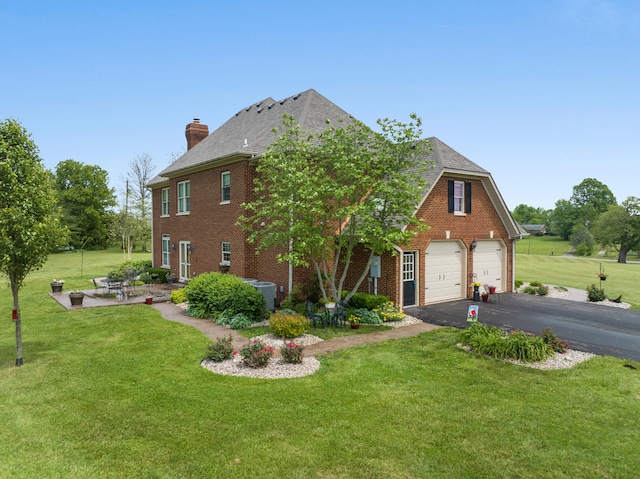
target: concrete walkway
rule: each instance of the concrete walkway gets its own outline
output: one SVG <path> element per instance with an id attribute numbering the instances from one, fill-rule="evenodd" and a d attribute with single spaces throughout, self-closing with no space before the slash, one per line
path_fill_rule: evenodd
<path id="1" fill-rule="evenodd" d="M 306 354 L 315 356 L 327 354 L 341 349 L 388 340 L 414 336 L 424 332 L 434 330 L 440 326 L 422 322 L 418 324 L 368 334 L 352 335 L 323 341 L 305 347 Z M 235 331 L 207 320 L 194 318 L 187 316 L 184 310 L 171 303 L 154 303 L 153 307 L 157 309 L 165 319 L 189 325 L 202 332 L 213 341 L 220 337 L 227 337 L 231 334 L 234 349 L 239 349 L 247 343 L 247 338 L 241 335 Z"/>

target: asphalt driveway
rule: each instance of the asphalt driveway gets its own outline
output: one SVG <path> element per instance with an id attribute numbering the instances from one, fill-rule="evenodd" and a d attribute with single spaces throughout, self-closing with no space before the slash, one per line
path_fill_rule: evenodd
<path id="1" fill-rule="evenodd" d="M 504 293 L 492 297 L 492 302 L 488 303 L 463 300 L 405 309 L 407 313 L 428 323 L 443 326 L 466 327 L 468 307 L 473 304 L 479 306 L 478 317 L 480 322 L 507 330 L 518 329 L 539 335 L 543 329 L 549 327 L 563 340 L 569 342 L 570 348 L 596 354 L 640 361 L 640 311 L 615 308 L 591 303 L 571 301 L 519 293 Z"/>

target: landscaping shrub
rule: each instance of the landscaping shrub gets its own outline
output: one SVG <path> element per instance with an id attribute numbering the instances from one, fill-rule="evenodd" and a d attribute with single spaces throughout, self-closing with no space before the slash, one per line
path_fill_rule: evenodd
<path id="1" fill-rule="evenodd" d="M 594 283 L 586 288 L 587 293 L 588 301 L 593 302 L 598 302 L 602 301 L 606 298 L 604 289 L 597 287 Z"/>
<path id="2" fill-rule="evenodd" d="M 170 301 L 175 304 L 183 303 L 187 301 L 187 297 L 183 287 L 182 288 L 171 291 L 170 296 Z"/>
<path id="3" fill-rule="evenodd" d="M 531 281 L 529 285 L 535 288 L 535 287 L 539 287 L 543 285 L 540 281 L 534 280 L 535 281 Z"/>
<path id="4" fill-rule="evenodd" d="M 545 343 L 555 352 L 561 353 L 561 354 L 565 353 L 569 346 L 568 343 L 561 341 L 556 334 L 552 332 L 551 328 L 545 328 L 542 332 L 542 337 Z"/>
<path id="5" fill-rule="evenodd" d="M 244 314 L 252 321 L 259 321 L 264 315 L 264 305 L 261 293 L 240 278 L 232 275 L 214 272 L 199 275 L 189 282 L 184 289 L 189 303 L 189 314 L 193 317 L 218 319 L 222 314 L 229 319 L 240 313 Z"/>
<path id="6" fill-rule="evenodd" d="M 287 296 L 282 302 L 280 306 L 284 309 L 296 309 L 296 307 L 302 304 L 304 306 L 306 298 L 305 298 L 300 285 L 294 285 L 291 291 Z"/>
<path id="7" fill-rule="evenodd" d="M 294 338 L 306 333 L 310 325 L 310 320 L 303 315 L 298 313 L 291 314 L 279 312 L 279 313 L 272 315 L 269 321 L 269 327 L 272 334 L 284 338 Z"/>
<path id="8" fill-rule="evenodd" d="M 166 283 L 166 276 L 170 274 L 169 270 L 165 268 L 149 268 L 145 270 L 148 273 L 153 277 L 157 279 L 158 282 L 162 283 Z"/>
<path id="9" fill-rule="evenodd" d="M 511 331 L 507 336 L 501 329 L 494 327 L 489 327 L 480 323 L 476 323 L 461 332 L 460 337 L 460 342 L 471 347 L 474 352 L 491 356 L 500 359 L 515 359 L 523 362 L 542 361 L 549 357 L 553 354 L 553 350 L 544 342 L 543 338 L 521 331 Z"/>
<path id="10" fill-rule="evenodd" d="M 543 285 L 536 287 L 536 293 L 541 296 L 545 296 L 549 294 L 549 290 L 548 286 L 544 285 Z"/>
<path id="11" fill-rule="evenodd" d="M 593 253 L 593 248 L 588 245 L 589 244 L 583 243 L 581 243 L 575 247 L 574 254 L 576 256 L 584 257 L 587 256 L 591 256 Z"/>
<path id="12" fill-rule="evenodd" d="M 516 279 L 514 283 L 515 285 L 515 289 L 519 289 L 523 284 L 523 281 L 518 279 Z"/>
<path id="13" fill-rule="evenodd" d="M 523 290 L 524 293 L 534 295 L 537 293 L 536 288 L 530 285 L 527 285 Z"/>
<path id="14" fill-rule="evenodd" d="M 287 363 L 293 364 L 297 364 L 302 363 L 303 359 L 303 354 L 304 346 L 297 344 L 291 343 L 287 343 L 282 346 L 280 350 L 283 361 Z"/>
<path id="15" fill-rule="evenodd" d="M 358 316 L 360 319 L 360 323 L 365 324 L 382 324 L 383 322 L 380 316 L 376 313 L 367 309 L 361 308 L 359 309 L 355 309 L 352 314 Z"/>
<path id="16" fill-rule="evenodd" d="M 363 292 L 358 292 L 353 295 L 349 301 L 349 306 L 355 309 L 362 309 L 373 310 L 379 308 L 384 304 L 390 301 L 389 297 L 382 295 L 375 295 Z"/>
<path id="17" fill-rule="evenodd" d="M 272 346 L 266 346 L 262 341 L 254 340 L 242 348 L 240 352 L 244 364 L 249 367 L 258 368 L 266 367 L 274 352 Z"/>
<path id="18" fill-rule="evenodd" d="M 383 322 L 392 321 L 398 321 L 402 320 L 405 316 L 404 312 L 399 308 L 394 305 L 392 301 L 387 301 L 378 308 L 374 309 L 373 312 L 379 315 Z"/>
<path id="19" fill-rule="evenodd" d="M 219 362 L 230 359 L 233 357 L 234 350 L 232 344 L 232 338 L 230 334 L 227 338 L 223 337 L 217 338 L 215 342 L 208 345 L 206 355 L 205 357 L 213 361 Z"/>

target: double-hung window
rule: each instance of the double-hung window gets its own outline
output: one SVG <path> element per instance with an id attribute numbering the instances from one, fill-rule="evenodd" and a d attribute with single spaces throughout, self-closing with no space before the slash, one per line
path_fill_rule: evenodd
<path id="1" fill-rule="evenodd" d="M 223 242 L 222 245 L 222 264 L 230 265 L 231 254 L 230 247 L 230 243 L 228 242 Z"/>
<path id="2" fill-rule="evenodd" d="M 168 216 L 170 215 L 169 194 L 169 188 L 162 188 L 161 193 L 161 215 L 164 216 Z"/>
<path id="3" fill-rule="evenodd" d="M 178 214 L 186 214 L 190 213 L 190 181 L 185 181 L 177 183 L 178 191 Z"/>
<path id="4" fill-rule="evenodd" d="M 448 211 L 457 215 L 463 215 L 471 213 L 471 182 L 458 181 L 454 180 L 448 180 Z"/>
<path id="5" fill-rule="evenodd" d="M 230 203 L 230 172 L 223 172 L 221 175 L 221 203 Z"/>
<path id="6" fill-rule="evenodd" d="M 162 267 L 170 267 L 170 235 L 166 234 L 162 234 Z"/>

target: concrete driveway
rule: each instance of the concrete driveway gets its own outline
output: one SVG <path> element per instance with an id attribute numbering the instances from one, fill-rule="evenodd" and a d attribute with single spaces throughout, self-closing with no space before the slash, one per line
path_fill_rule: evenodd
<path id="1" fill-rule="evenodd" d="M 463 300 L 405 309 L 407 313 L 430 324 L 462 328 L 468 325 L 466 320 L 468 308 L 472 303 L 479 306 L 478 318 L 480 322 L 507 330 L 518 329 L 539 335 L 544 328 L 550 327 L 561 339 L 569 343 L 570 348 L 600 355 L 608 355 L 624 359 L 640 360 L 640 311 L 615 308 L 591 303 L 536 296 L 519 293 L 502 293 L 491 298 L 492 302 L 488 303 Z"/>

